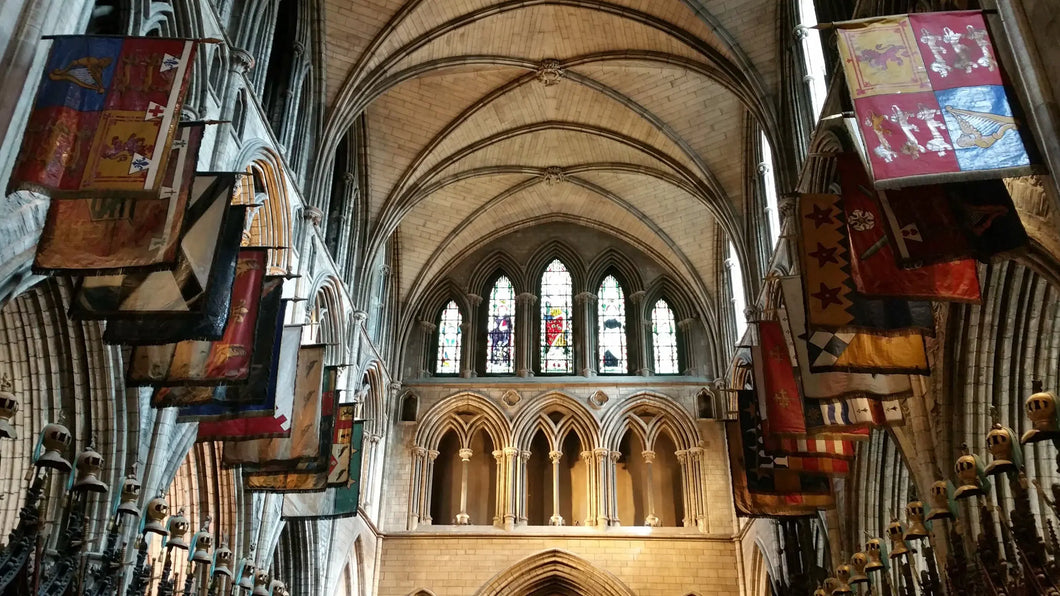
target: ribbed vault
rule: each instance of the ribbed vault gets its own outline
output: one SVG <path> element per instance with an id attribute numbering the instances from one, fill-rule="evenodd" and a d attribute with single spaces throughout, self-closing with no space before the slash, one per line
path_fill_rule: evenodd
<path id="1" fill-rule="evenodd" d="M 747 225 L 748 118 L 769 134 L 775 130 L 774 92 L 778 75 L 777 3 L 767 0 L 386 0 L 369 4 L 329 0 L 326 17 L 327 115 L 311 195 L 325 198 L 335 171 L 333 155 L 341 139 L 355 127 L 363 147 L 355 167 L 369 224 L 360 266 L 365 271 L 389 241 L 396 239 L 401 259 L 395 278 L 399 301 L 413 309 L 460 257 L 503 232 L 554 221 L 573 221 L 618 235 L 655 256 L 698 296 L 700 312 L 714 312 L 720 260 L 716 228 L 735 241 L 743 263 L 750 259 Z"/>

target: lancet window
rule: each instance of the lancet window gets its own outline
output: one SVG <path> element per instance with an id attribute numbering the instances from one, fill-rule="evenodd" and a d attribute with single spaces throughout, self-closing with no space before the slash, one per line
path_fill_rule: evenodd
<path id="1" fill-rule="evenodd" d="M 660 299 L 655 304 L 652 310 L 651 317 L 654 366 L 653 370 L 657 374 L 678 374 L 680 370 L 678 356 L 678 347 L 675 317 L 671 308 L 664 299 Z"/>
<path id="2" fill-rule="evenodd" d="M 540 365 L 542 373 L 571 373 L 573 369 L 572 296 L 572 280 L 567 268 L 558 260 L 553 260 L 546 269 L 541 279 L 541 326 Z"/>
<path id="3" fill-rule="evenodd" d="M 494 374 L 514 373 L 514 359 L 515 297 L 513 285 L 507 277 L 501 276 L 495 282 L 490 293 L 487 317 L 487 338 L 486 372 Z"/>
<path id="4" fill-rule="evenodd" d="M 598 328 L 599 372 L 605 374 L 625 374 L 628 370 L 628 364 L 626 346 L 626 326 L 625 297 L 622 287 L 613 275 L 609 275 L 602 282 L 597 292 Z"/>
<path id="5" fill-rule="evenodd" d="M 437 357 L 435 367 L 435 373 L 439 375 L 459 374 L 460 366 L 462 330 L 462 316 L 455 301 L 450 301 L 441 311 L 437 327 L 438 333 Z"/>

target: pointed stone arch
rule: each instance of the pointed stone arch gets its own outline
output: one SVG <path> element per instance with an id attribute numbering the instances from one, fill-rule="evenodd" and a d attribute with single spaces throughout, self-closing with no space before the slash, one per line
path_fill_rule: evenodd
<path id="1" fill-rule="evenodd" d="M 464 391 L 444 399 L 435 405 L 421 417 L 421 421 L 417 429 L 414 444 L 429 449 L 436 449 L 443 435 L 450 430 L 454 430 L 464 447 L 472 436 L 481 429 L 487 433 L 495 446 L 500 447 L 511 445 L 511 425 L 506 415 L 489 399 L 481 395 L 468 391 Z M 461 412 L 467 412 L 470 416 L 460 417 Z"/>
<path id="2" fill-rule="evenodd" d="M 541 427 L 554 450 L 559 448 L 568 434 L 572 432 L 578 436 L 582 450 L 593 450 L 600 444 L 598 423 L 587 409 L 574 398 L 561 392 L 555 391 L 533 399 L 533 408 L 523 408 L 513 419 L 513 439 L 515 447 L 525 450 L 529 449 L 535 433 Z M 555 412 L 563 416 L 557 421 L 552 420 L 549 415 Z"/>
<path id="3" fill-rule="evenodd" d="M 495 576 L 476 592 L 474 596 L 512 596 L 541 593 L 540 590 L 551 588 L 585 596 L 635 596 L 633 591 L 622 583 L 618 578 L 604 570 L 595 567 L 587 561 L 571 553 L 557 549 L 551 549 L 528 557 Z"/>

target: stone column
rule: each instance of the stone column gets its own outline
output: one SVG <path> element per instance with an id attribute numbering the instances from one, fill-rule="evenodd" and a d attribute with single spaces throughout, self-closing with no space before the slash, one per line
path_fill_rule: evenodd
<path id="1" fill-rule="evenodd" d="M 472 378 L 478 376 L 476 371 L 479 335 L 478 329 L 479 321 L 478 310 L 483 298 L 476 294 L 468 294 L 467 299 L 469 307 L 467 317 L 462 323 L 462 346 L 461 377 L 466 378 Z"/>
<path id="2" fill-rule="evenodd" d="M 645 526 L 656 527 L 660 526 L 660 520 L 655 514 L 654 491 L 653 466 L 656 455 L 654 451 L 644 450 L 641 455 L 644 459 L 646 469 L 645 490 L 647 513 L 644 523 Z"/>
<path id="3" fill-rule="evenodd" d="M 695 523 L 701 532 L 707 532 L 709 528 L 704 492 L 702 461 L 705 451 L 702 447 L 698 447 L 689 448 L 688 452 L 690 463 L 689 467 L 690 477 L 689 487 L 692 493 L 692 497 L 696 504 L 696 514 Z"/>
<path id="4" fill-rule="evenodd" d="M 526 525 L 528 520 L 527 515 L 526 501 L 527 497 L 527 463 L 531 456 L 531 452 L 527 450 L 519 452 L 517 469 L 518 485 L 519 489 L 517 495 L 515 511 L 517 524 L 522 525 Z"/>
<path id="5" fill-rule="evenodd" d="M 293 163 L 295 156 L 289 153 L 294 150 L 299 114 L 301 88 L 307 70 L 302 59 L 305 53 L 305 45 L 296 41 L 291 49 L 293 56 L 291 70 L 288 75 L 287 88 L 283 90 L 284 102 L 283 110 L 280 116 L 280 124 L 281 130 L 273 132 L 276 139 L 287 156 L 289 162 Z M 271 120 L 272 114 L 266 114 L 266 119 Z"/>
<path id="6" fill-rule="evenodd" d="M 432 341 L 437 325 L 430 321 L 421 319 L 418 322 L 421 329 L 423 351 L 421 361 L 421 368 L 419 376 L 423 378 L 432 376 L 432 358 L 438 346 Z"/>
<path id="7" fill-rule="evenodd" d="M 459 512 L 455 519 L 456 525 L 470 525 L 470 518 L 467 511 L 468 473 L 469 461 L 473 454 L 472 450 L 467 448 L 461 448 L 458 453 L 461 460 L 461 488 L 459 508 Z"/>
<path id="8" fill-rule="evenodd" d="M 520 470 L 521 454 L 518 449 L 511 447 L 504 447 L 503 454 L 508 478 L 507 483 L 508 490 L 505 500 L 505 507 L 503 515 L 503 524 L 506 529 L 512 529 L 518 524 L 518 505 L 522 486 Z"/>
<path id="9" fill-rule="evenodd" d="M 516 374 L 520 377 L 529 377 L 534 376 L 533 367 L 533 356 L 536 352 L 534 344 L 534 325 L 537 314 L 535 307 L 538 297 L 525 291 L 516 297 L 516 343 L 514 347 L 515 353 L 515 364 Z"/>
<path id="10" fill-rule="evenodd" d="M 590 450 L 585 450 L 579 454 L 586 467 L 586 488 L 587 510 L 584 522 L 586 526 L 596 525 L 597 509 L 599 500 L 597 496 L 598 489 L 597 474 L 597 468 L 595 460 L 594 452 Z"/>
<path id="11" fill-rule="evenodd" d="M 576 369 L 582 376 L 589 377 L 596 376 L 597 372 L 598 353 L 597 346 L 597 334 L 595 322 L 597 313 L 596 308 L 598 297 L 590 292 L 581 292 L 575 296 L 574 347 L 575 345 Z"/>
<path id="12" fill-rule="evenodd" d="M 254 67 L 255 61 L 251 53 L 239 48 L 229 47 L 229 73 L 221 101 L 221 112 L 222 118 L 232 121 L 220 128 L 227 132 L 231 130 L 231 134 L 217 134 L 212 159 L 212 164 L 217 165 L 227 163 L 228 150 L 234 139 L 240 138 L 240 131 L 233 130 L 237 124 L 234 120 L 236 99 L 244 88 L 252 89 L 252 84 L 244 84 L 249 82 L 242 76 Z M 244 105 L 244 122 L 252 105 L 252 100 L 248 100 Z"/>
<path id="13" fill-rule="evenodd" d="M 424 474 L 427 482 L 423 483 L 424 489 L 424 495 L 422 501 L 422 512 L 419 520 L 426 525 L 431 525 L 433 521 L 430 511 L 430 500 L 433 493 L 433 471 L 436 459 L 439 455 L 439 451 L 435 450 L 427 450 L 426 457 L 424 464 Z"/>
<path id="14" fill-rule="evenodd" d="M 682 491 L 684 507 L 682 522 L 683 527 L 691 527 L 695 518 L 695 509 L 696 503 L 690 490 L 689 483 L 691 476 L 689 472 L 689 460 L 687 450 L 679 450 L 674 453 L 680 465 L 682 478 Z"/>
<path id="15" fill-rule="evenodd" d="M 679 339 L 680 345 L 679 356 L 684 359 L 684 367 L 682 374 L 689 376 L 696 376 L 697 372 L 696 351 L 694 343 L 694 337 L 695 325 L 698 319 L 694 316 L 682 320 L 677 323 L 679 331 Z"/>
<path id="16" fill-rule="evenodd" d="M 601 528 L 607 527 L 612 522 L 612 512 L 610 504 L 614 491 L 614 462 L 610 456 L 611 452 L 604 448 L 598 448 L 593 451 L 595 468 L 597 468 L 597 494 L 598 502 L 596 514 L 596 525 Z"/>
<path id="17" fill-rule="evenodd" d="M 361 485 L 362 504 L 366 507 L 370 504 L 371 497 L 369 487 L 372 476 L 374 472 L 376 455 L 378 451 L 378 445 L 382 437 L 376 434 L 367 434 L 364 438 L 366 439 L 364 452 L 362 458 L 365 463 L 362 476 Z"/>
<path id="18" fill-rule="evenodd" d="M 501 448 L 492 452 L 496 463 L 496 477 L 495 514 L 493 520 L 494 526 L 499 527 L 503 527 L 504 513 L 506 505 L 506 500 L 508 492 L 508 480 L 504 452 Z"/>
<path id="19" fill-rule="evenodd" d="M 616 485 L 617 467 L 617 463 L 621 456 L 621 452 L 617 451 L 610 451 L 608 457 L 608 480 L 607 484 L 608 492 L 608 514 L 611 520 L 611 525 L 620 525 L 618 518 L 617 489 Z"/>
<path id="20" fill-rule="evenodd" d="M 556 526 L 561 526 L 565 525 L 564 520 L 560 513 L 560 501 L 559 490 L 560 470 L 559 465 L 562 455 L 562 451 L 550 451 L 548 455 L 552 465 L 553 472 L 552 476 L 553 480 L 552 486 L 553 508 L 553 514 L 549 520 L 549 525 Z"/>
<path id="21" fill-rule="evenodd" d="M 422 497 L 421 484 L 425 483 L 424 473 L 425 469 L 425 462 L 427 451 L 425 448 L 416 446 L 412 450 L 412 460 L 410 480 L 408 512 L 407 527 L 410 531 L 416 529 L 421 519 L 422 505 Z"/>
<path id="22" fill-rule="evenodd" d="M 644 306 L 642 302 L 646 293 L 642 290 L 630 294 L 629 299 L 630 306 L 627 310 L 628 329 L 633 332 L 629 338 L 630 344 L 629 350 L 630 364 L 630 369 L 640 376 L 647 376 L 651 374 L 653 365 L 651 359 L 650 343 L 651 337 L 650 329 L 646 329 L 646 325 L 650 327 L 650 318 L 645 322 L 643 310 Z"/>

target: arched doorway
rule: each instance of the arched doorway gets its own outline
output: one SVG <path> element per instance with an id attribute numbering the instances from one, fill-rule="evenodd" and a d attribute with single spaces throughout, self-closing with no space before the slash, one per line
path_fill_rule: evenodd
<path id="1" fill-rule="evenodd" d="M 475 596 L 634 596 L 633 592 L 614 576 L 606 571 L 595 568 L 587 561 L 570 553 L 556 549 L 552 549 L 530 556 L 495 576 L 477 592 Z"/>

